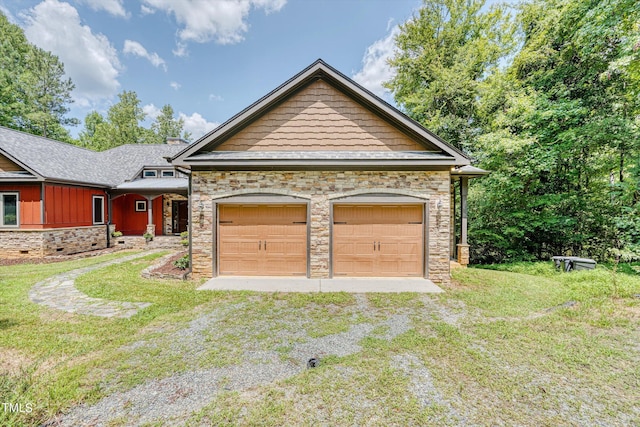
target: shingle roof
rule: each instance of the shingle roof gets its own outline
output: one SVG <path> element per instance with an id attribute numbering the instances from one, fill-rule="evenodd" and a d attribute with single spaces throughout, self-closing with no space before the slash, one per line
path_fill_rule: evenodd
<path id="1" fill-rule="evenodd" d="M 145 166 L 171 166 L 164 158 L 174 155 L 185 147 L 183 145 L 153 144 L 134 144 L 121 146 L 102 152 L 97 152 L 69 144 L 10 129 L 0 126 L 0 152 L 46 180 L 61 181 L 95 185 L 107 187 L 113 187 L 131 178 Z"/>
<path id="2" fill-rule="evenodd" d="M 188 179 L 184 178 L 145 178 L 119 184 L 116 188 L 117 190 L 136 191 L 145 191 L 166 192 L 179 191 L 186 192 L 188 188 Z"/>

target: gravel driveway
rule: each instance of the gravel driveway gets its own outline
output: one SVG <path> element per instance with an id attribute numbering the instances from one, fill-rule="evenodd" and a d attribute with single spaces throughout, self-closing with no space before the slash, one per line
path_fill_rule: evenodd
<path id="1" fill-rule="evenodd" d="M 251 307 L 251 303 L 242 303 L 210 311 L 200 315 L 189 323 L 187 327 L 170 333 L 162 334 L 151 340 L 135 342 L 121 351 L 130 353 L 128 364 L 142 369 L 153 365 L 160 349 L 165 360 L 177 360 L 192 368 L 160 379 L 152 379 L 127 390 L 121 390 L 117 380 L 104 383 L 108 395 L 93 405 L 80 405 L 48 424 L 52 426 L 100 426 L 123 425 L 139 426 L 151 423 L 166 425 L 183 425 L 190 416 L 211 402 L 222 392 L 246 392 L 256 387 L 267 385 L 293 377 L 305 371 L 310 358 L 318 358 L 321 365 L 324 358 L 333 356 L 342 357 L 362 353 L 361 340 L 370 337 L 387 341 L 411 329 L 411 323 L 408 313 L 399 312 L 383 314 L 369 305 L 365 295 L 356 294 L 357 304 L 349 308 L 351 312 L 345 314 L 354 321 L 346 331 L 318 336 L 309 336 L 308 330 L 314 326 L 312 319 L 302 317 L 295 310 L 274 308 L 263 316 L 247 321 L 238 322 Z M 399 372 L 411 376 L 412 369 L 417 369 L 410 392 L 425 405 L 434 400 L 441 404 L 446 404 L 428 377 L 428 370 L 425 366 L 412 367 L 416 360 L 409 354 L 391 362 Z M 233 348 L 225 347 L 233 360 L 225 360 L 224 366 L 198 370 L 215 344 L 228 342 L 233 337 Z M 431 313 L 448 322 L 455 320 L 455 316 L 425 297 L 423 301 L 431 305 Z M 362 313 L 369 313 L 365 322 Z"/>

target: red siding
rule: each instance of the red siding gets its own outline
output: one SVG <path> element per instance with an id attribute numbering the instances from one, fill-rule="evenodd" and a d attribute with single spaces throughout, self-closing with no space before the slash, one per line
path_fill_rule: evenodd
<path id="1" fill-rule="evenodd" d="M 121 232 L 125 235 L 141 235 L 145 233 L 148 220 L 148 211 L 140 212 L 135 211 L 135 202 L 147 200 L 144 197 L 133 194 L 128 194 L 116 198 L 112 200 L 112 223 L 115 224 L 116 230 Z M 162 230 L 163 218 L 162 213 L 163 205 L 161 196 L 153 200 L 153 219 L 155 226 L 155 235 L 162 235 Z"/>
<path id="2" fill-rule="evenodd" d="M 18 192 L 20 201 L 19 210 L 20 208 L 20 219 L 19 228 L 23 229 L 36 228 L 42 228 L 41 217 L 41 184 L 6 184 L 4 185 L 0 185 L 0 192 Z"/>
<path id="3" fill-rule="evenodd" d="M 107 220 L 108 201 L 105 190 L 80 187 L 47 184 L 45 187 L 45 228 L 88 226 L 93 225 L 93 196 L 104 196 L 105 200 L 105 223 Z"/>

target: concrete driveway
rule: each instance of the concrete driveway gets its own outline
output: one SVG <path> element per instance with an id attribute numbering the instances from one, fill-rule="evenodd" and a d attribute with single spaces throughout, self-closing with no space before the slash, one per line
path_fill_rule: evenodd
<path id="1" fill-rule="evenodd" d="M 224 277 L 211 278 L 197 290 L 243 290 L 265 292 L 337 292 L 360 293 L 376 292 L 383 293 L 415 292 L 420 293 L 439 293 L 444 291 L 428 279 L 420 278 L 346 278 L 314 279 L 298 277 L 260 277 L 256 276 L 234 277 Z"/>

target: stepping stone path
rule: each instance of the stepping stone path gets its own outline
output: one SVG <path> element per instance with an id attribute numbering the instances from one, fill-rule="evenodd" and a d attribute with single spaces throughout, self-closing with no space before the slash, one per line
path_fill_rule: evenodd
<path id="1" fill-rule="evenodd" d="M 74 285 L 76 278 L 88 272 L 137 259 L 159 251 L 155 250 L 135 254 L 87 267 L 81 268 L 53 276 L 35 284 L 29 292 L 29 297 L 32 302 L 55 309 L 73 313 L 91 315 L 112 318 L 129 318 L 134 315 L 140 310 L 151 305 L 151 303 L 109 301 L 105 299 L 90 297 L 76 289 Z"/>

